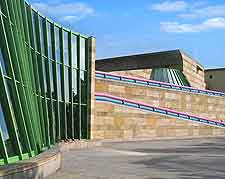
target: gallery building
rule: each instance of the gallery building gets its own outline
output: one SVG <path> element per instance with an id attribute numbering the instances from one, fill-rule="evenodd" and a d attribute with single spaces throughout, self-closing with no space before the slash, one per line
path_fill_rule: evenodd
<path id="1" fill-rule="evenodd" d="M 63 27 L 43 16 L 23 0 L 14 1 L 10 0 L 0 0 L 0 165 L 6 166 L 11 163 L 16 163 L 22 160 L 27 161 L 38 160 L 39 154 L 47 152 L 63 143 L 80 140 L 94 141 L 103 140 L 131 140 L 206 137 L 225 136 L 225 107 L 224 69 L 207 70 L 198 62 L 180 50 L 176 50 L 127 56 L 96 60 L 96 54 L 95 38 L 86 36 Z M 44 164 L 49 157 L 45 157 Z M 5 175 L 0 172 L 0 177 Z M 55 157 L 54 161 L 59 160 Z"/>

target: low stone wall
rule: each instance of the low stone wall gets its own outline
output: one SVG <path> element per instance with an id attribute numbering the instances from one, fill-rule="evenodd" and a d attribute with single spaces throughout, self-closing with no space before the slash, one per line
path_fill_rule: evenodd
<path id="1" fill-rule="evenodd" d="M 94 121 L 92 121 L 92 136 L 94 139 L 127 140 L 139 139 L 137 140 L 155 139 L 183 138 L 203 137 L 225 136 L 225 129 L 213 127 L 189 121 L 182 120 L 161 115 L 158 115 L 144 111 L 140 110 L 113 104 L 104 102 L 96 102 L 95 106 L 96 108 Z"/>
<path id="2" fill-rule="evenodd" d="M 80 140 L 74 141 L 70 140 L 72 141 L 63 142 L 58 144 L 52 149 L 48 150 L 33 158 L 28 160 L 20 161 L 16 163 L 2 166 L 0 166 L 0 179 L 41 179 L 46 177 L 54 173 L 61 168 L 61 161 L 62 153 L 67 152 L 70 150 L 82 149 L 101 146 L 103 144 L 99 141 L 87 140 Z"/>
<path id="3" fill-rule="evenodd" d="M 203 117 L 212 118 L 210 119 L 220 120 L 225 122 L 225 98 L 221 97 L 210 96 L 185 92 L 179 91 L 160 88 L 154 87 L 149 87 L 127 83 L 123 83 L 115 81 L 109 80 L 100 79 L 96 79 L 96 92 L 104 93 L 129 99 L 135 100 L 156 106 L 157 107 L 163 107 L 176 110 L 181 112 L 185 112 Z M 99 108 L 95 107 L 96 111 Z"/>
<path id="4" fill-rule="evenodd" d="M 47 151 L 39 155 L 38 156 L 28 160 L 20 161 L 14 164 L 5 165 L 0 167 L 0 179 L 40 179 L 48 176 L 56 172 L 61 166 L 61 153 L 57 147 L 55 148 Z"/>

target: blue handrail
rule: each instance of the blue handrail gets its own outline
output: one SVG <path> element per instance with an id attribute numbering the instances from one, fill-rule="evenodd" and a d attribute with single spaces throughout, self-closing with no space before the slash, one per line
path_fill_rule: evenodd
<path id="1" fill-rule="evenodd" d="M 96 71 L 96 78 L 112 80 L 117 81 L 123 82 L 132 83 L 139 85 L 142 85 L 150 87 L 157 87 L 167 89 L 175 90 L 185 92 L 189 92 L 197 94 L 201 94 L 210 96 L 225 97 L 225 93 L 215 91 L 200 89 L 190 87 L 174 85 L 175 84 L 166 83 L 157 81 L 149 80 L 141 78 L 131 77 L 120 75 L 108 73 L 104 72 Z"/>
<path id="2" fill-rule="evenodd" d="M 221 128 L 225 128 L 225 123 L 218 121 L 193 115 L 186 113 L 176 111 L 164 108 L 156 107 L 150 105 L 145 103 L 135 101 L 106 94 L 102 93 L 97 93 L 95 94 L 97 102 L 98 101 L 107 102 L 115 104 L 117 104 L 125 106 L 139 109 L 147 111 L 152 113 L 156 113 L 162 115 L 164 115 L 176 118 L 178 119 L 187 120 L 200 123 L 203 124 Z"/>

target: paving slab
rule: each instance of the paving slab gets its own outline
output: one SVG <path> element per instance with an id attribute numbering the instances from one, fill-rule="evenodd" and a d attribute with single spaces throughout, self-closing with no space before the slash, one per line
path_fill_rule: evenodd
<path id="1" fill-rule="evenodd" d="M 62 162 L 62 167 L 58 172 L 53 175 L 48 177 L 47 179 L 177 179 L 185 179 L 189 178 L 194 179 L 208 179 L 212 178 L 219 179 L 225 179 L 225 138 L 210 138 L 208 139 L 176 140 L 144 141 L 132 142 L 104 143 L 102 147 L 98 147 L 80 150 L 73 150 L 62 154 L 63 159 Z"/>

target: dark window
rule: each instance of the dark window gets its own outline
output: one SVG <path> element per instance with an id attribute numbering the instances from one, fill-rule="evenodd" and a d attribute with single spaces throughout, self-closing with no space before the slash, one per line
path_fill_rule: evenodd
<path id="1" fill-rule="evenodd" d="M 210 75 L 209 78 L 212 79 L 213 77 L 213 75 Z"/>
<path id="2" fill-rule="evenodd" d="M 88 129 L 87 126 L 88 122 L 87 124 L 87 106 L 82 106 L 81 111 L 81 129 L 82 137 L 83 139 L 87 139 L 87 134 L 88 136 L 87 129 Z"/>
<path id="3" fill-rule="evenodd" d="M 77 105 L 73 105 L 73 116 L 75 124 L 74 128 L 75 128 L 74 134 L 75 132 L 75 138 L 79 138 L 79 130 L 80 132 L 79 127 L 79 106 Z"/>
<path id="4" fill-rule="evenodd" d="M 14 115 L 16 120 L 15 126 L 17 134 L 18 134 L 20 145 L 22 149 L 23 154 L 24 153 L 28 152 L 26 146 L 26 144 L 22 142 L 24 138 L 25 135 L 23 130 L 21 125 L 21 127 L 18 125 L 21 124 L 21 119 L 17 116 L 19 116 L 21 112 L 18 108 L 19 108 L 19 105 L 18 100 L 16 96 L 15 87 L 13 85 L 12 81 L 8 80 L 7 81 L 6 88 L 9 95 L 9 103 L 12 105 L 13 113 L 12 115 Z M 23 123 L 22 125 L 24 125 Z"/>
<path id="5" fill-rule="evenodd" d="M 87 79 L 86 81 L 87 76 L 86 73 L 88 72 L 81 71 L 80 75 L 81 85 L 81 100 L 82 104 L 86 104 L 87 102 L 87 82 L 86 84 Z"/>
<path id="6" fill-rule="evenodd" d="M 3 139 L 5 143 L 7 149 L 7 153 L 11 156 L 15 155 L 15 153 L 13 149 L 15 148 L 15 146 L 14 148 L 10 139 L 9 132 L 7 126 L 5 117 L 3 113 L 3 110 L 0 102 L 0 126 Z M 1 157 L 2 159 L 2 156 Z"/>

